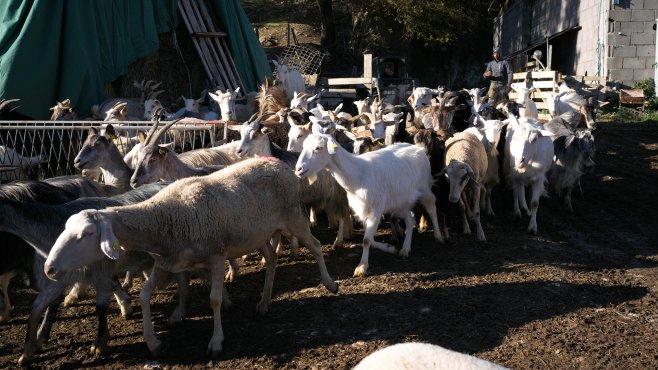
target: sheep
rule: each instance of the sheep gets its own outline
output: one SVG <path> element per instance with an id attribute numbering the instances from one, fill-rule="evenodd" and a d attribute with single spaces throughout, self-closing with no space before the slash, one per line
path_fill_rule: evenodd
<path id="1" fill-rule="evenodd" d="M 429 162 L 423 149 L 410 144 L 402 143 L 391 145 L 380 150 L 355 156 L 339 146 L 335 139 L 327 135 L 312 134 L 304 143 L 304 147 L 295 166 L 296 176 L 313 180 L 322 169 L 328 169 L 340 185 L 346 190 L 349 204 L 355 214 L 364 224 L 363 252 L 360 263 L 355 270 L 354 276 L 365 276 L 368 266 L 369 246 L 391 253 L 396 253 L 396 247 L 375 241 L 374 236 L 383 213 L 388 213 L 404 218 L 406 225 L 406 233 L 402 249 L 398 252 L 402 256 L 408 256 L 411 246 L 411 241 L 414 222 L 411 210 L 418 199 L 431 217 L 435 239 L 442 244 L 443 238 L 438 227 L 435 204 L 435 198 L 431 191 L 432 181 Z M 397 175 L 390 176 L 391 172 Z"/>
<path id="2" fill-rule="evenodd" d="M 300 190 L 303 204 L 313 209 L 325 209 L 329 219 L 338 221 L 338 230 L 333 246 L 338 247 L 343 244 L 344 237 L 349 237 L 351 222 L 346 193 L 329 173 L 324 171 L 318 174 L 318 180 L 310 184 L 306 181 L 302 181 Z M 268 134 L 268 128 L 257 119 L 251 122 L 247 122 L 233 129 L 240 128 L 241 140 L 236 153 L 241 157 L 253 157 L 257 156 L 274 157 L 281 160 L 293 170 L 300 154 L 296 152 L 284 151 L 273 144 Z M 292 253 L 296 253 L 295 243 L 293 240 Z M 311 225 L 315 225 L 315 217 L 311 217 Z"/>
<path id="3" fill-rule="evenodd" d="M 31 272 L 34 258 L 34 252 L 31 246 L 17 236 L 13 234 L 5 232 L 0 232 L 0 238 L 3 242 L 3 248 L 0 248 L 0 289 L 3 293 L 3 300 L 0 301 L 0 323 L 9 320 L 12 307 L 9 300 L 7 288 L 12 278 L 17 274 L 21 272 L 25 273 Z M 11 199 L 19 201 L 35 203 L 58 204 L 67 202 L 75 199 L 76 195 L 68 191 L 60 189 L 52 185 L 39 181 L 15 181 L 9 184 L 0 185 L 0 199 Z"/>
<path id="4" fill-rule="evenodd" d="M 102 211 L 84 211 L 71 217 L 53 247 L 44 267 L 46 274 L 55 280 L 76 267 L 107 258 L 118 259 L 120 250 L 145 250 L 155 258 L 154 271 L 140 293 L 144 323 L 144 338 L 151 353 L 157 355 L 160 345 L 151 322 L 149 300 L 154 286 L 164 271 L 183 271 L 196 268 L 204 268 L 210 270 L 211 282 L 210 302 L 214 315 L 214 332 L 207 349 L 214 358 L 221 353 L 223 338 L 220 310 L 224 280 L 224 261 L 228 258 L 236 258 L 257 249 L 269 250 L 263 244 L 274 233 L 285 232 L 299 238 L 302 244 L 309 247 L 318 264 L 324 285 L 331 292 L 337 292 L 338 286 L 329 276 L 323 258 L 319 241 L 312 236 L 300 201 L 299 182 L 284 163 L 272 158 L 249 159 L 207 176 L 178 180 L 152 198 L 136 205 L 110 208 Z M 266 311 L 270 298 L 274 271 L 268 269 L 263 295 L 257 307 L 260 312 Z"/>
<path id="5" fill-rule="evenodd" d="M 105 129 L 105 135 L 100 135 L 98 130 L 94 128 L 90 128 L 86 139 L 82 147 L 74 160 L 74 166 L 81 170 L 87 170 L 100 169 L 103 175 L 104 183 L 115 187 L 124 192 L 130 190 L 130 178 L 133 172 L 124 161 L 118 149 L 112 141 L 112 137 L 116 135 L 112 125 L 108 125 Z"/>
<path id="6" fill-rule="evenodd" d="M 27 176 L 26 174 L 27 170 L 33 167 L 37 167 L 44 159 L 42 155 L 38 155 L 30 157 L 22 155 L 12 148 L 4 145 L 0 145 L 0 166 L 7 167 L 17 167 L 11 171 L 3 171 L 0 177 L 0 180 L 6 182 L 16 180 L 26 180 Z"/>
<path id="7" fill-rule="evenodd" d="M 553 145 L 550 137 L 552 133 L 542 128 L 536 120 L 523 118 L 520 123 L 512 114 L 511 122 L 508 126 L 507 133 L 505 151 L 504 172 L 508 183 L 512 185 L 513 195 L 513 215 L 519 219 L 521 215 L 520 208 L 530 216 L 528 231 L 537 235 L 537 223 L 536 219 L 540 196 L 545 194 L 546 175 L 551 166 L 554 153 Z M 525 194 L 525 188 L 528 184 L 531 188 L 531 196 L 530 211 L 528 211 Z"/>
<path id="8" fill-rule="evenodd" d="M 108 337 L 106 318 L 110 295 L 113 289 L 124 318 L 131 314 L 131 310 L 129 296 L 121 289 L 114 275 L 116 264 L 107 260 L 92 264 L 83 264 L 88 267 L 78 272 L 72 271 L 57 282 L 46 279 L 44 274 L 37 270 L 35 274 L 40 291 L 32 306 L 28 322 L 28 327 L 25 347 L 19 363 L 23 365 L 32 362 L 35 353 L 48 338 L 50 329 L 61 300 L 59 298 L 66 287 L 71 284 L 86 279 L 94 283 L 97 293 L 96 302 L 99 325 L 98 336 L 92 348 L 92 353 L 99 354 L 105 350 Z M 72 215 L 86 209 L 96 209 L 134 203 L 147 199 L 164 187 L 167 184 L 154 184 L 148 187 L 110 198 L 85 198 L 58 205 L 28 204 L 7 199 L 0 200 L 0 214 L 11 215 L 0 220 L 0 230 L 13 233 L 32 245 L 38 254 L 37 264 L 43 272 L 43 263 L 51 248 L 62 231 L 66 220 Z M 47 308 L 43 328 L 37 333 L 38 322 Z M 36 234 L 33 230 L 40 230 Z"/>
<path id="9" fill-rule="evenodd" d="M 484 146 L 487 154 L 488 162 L 486 174 L 482 179 L 482 183 L 485 197 L 481 197 L 481 209 L 486 209 L 487 216 L 495 216 L 491 203 L 491 195 L 494 187 L 500 182 L 499 173 L 498 151 L 497 147 L 500 141 L 502 130 L 505 124 L 499 120 L 484 120 L 474 109 L 475 123 L 477 126 L 467 128 L 465 131 L 477 136 Z"/>
<path id="10" fill-rule="evenodd" d="M 592 172 L 595 164 L 593 158 L 595 151 L 595 144 L 591 129 L 580 128 L 574 129 L 570 128 L 566 122 L 559 116 L 544 124 L 544 128 L 553 133 L 554 160 L 548 173 L 549 183 L 558 195 L 563 197 L 564 206 L 569 212 L 573 212 L 571 197 L 571 193 L 576 184 L 580 184 L 580 177 L 584 174 Z"/>
<path id="11" fill-rule="evenodd" d="M 428 369 L 439 370 L 450 370 L 454 369 L 467 370 L 505 370 L 506 368 L 482 359 L 466 354 L 450 350 L 440 346 L 426 343 L 413 342 L 391 345 L 373 352 L 360 361 L 352 370 L 424 370 Z"/>
<path id="12" fill-rule="evenodd" d="M 487 242 L 480 221 L 480 201 L 482 181 L 487 172 L 488 158 L 483 144 L 476 136 L 468 132 L 459 132 L 445 142 L 445 154 L 444 167 L 438 175 L 448 175 L 450 187 L 448 199 L 450 203 L 456 203 L 466 199 L 462 213 L 463 225 L 463 230 L 466 235 L 471 233 L 466 214 L 467 200 L 472 201 L 471 208 L 472 217 L 476 226 L 477 240 L 481 242 Z"/>

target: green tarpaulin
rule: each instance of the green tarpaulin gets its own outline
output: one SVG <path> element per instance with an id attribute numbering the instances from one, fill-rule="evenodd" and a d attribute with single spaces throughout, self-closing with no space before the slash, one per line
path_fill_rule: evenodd
<path id="1" fill-rule="evenodd" d="M 21 112 L 37 119 L 49 118 L 49 109 L 55 102 L 69 98 L 79 114 L 87 115 L 91 106 L 104 100 L 105 86 L 119 76 L 126 74 L 129 64 L 156 51 L 158 47 L 158 33 L 168 32 L 179 23 L 177 0 L 1 0 L 0 5 L 0 98 L 11 99 L 20 98 Z M 241 5 L 239 0 L 209 0 L 211 7 L 219 23 L 218 26 L 228 34 L 228 44 L 238 72 L 247 90 L 254 91 L 264 75 L 271 75 L 265 53 Z"/>

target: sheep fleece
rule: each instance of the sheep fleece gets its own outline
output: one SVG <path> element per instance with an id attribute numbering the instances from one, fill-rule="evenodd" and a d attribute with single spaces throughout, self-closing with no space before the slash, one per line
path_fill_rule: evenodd
<path id="1" fill-rule="evenodd" d="M 212 239 L 225 240 L 228 233 L 232 235 L 234 241 L 242 235 L 248 235 L 251 225 L 262 223 L 265 216 L 272 220 L 286 220 L 285 214 L 300 206 L 299 189 L 299 180 L 280 160 L 257 158 L 241 162 L 207 176 L 182 179 L 173 183 L 148 200 L 136 205 L 108 209 L 112 211 L 120 211 L 121 220 L 127 227 L 168 236 L 180 240 L 196 241 Z M 244 229 L 234 229 L 239 226 Z"/>

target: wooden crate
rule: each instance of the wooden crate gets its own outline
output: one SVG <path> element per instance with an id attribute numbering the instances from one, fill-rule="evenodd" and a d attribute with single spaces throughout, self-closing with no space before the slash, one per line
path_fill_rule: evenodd
<path id="1" fill-rule="evenodd" d="M 560 73 L 556 71 L 541 71 L 539 72 L 532 72 L 533 85 L 536 90 L 531 94 L 531 98 L 535 101 L 538 110 L 547 110 L 548 107 L 544 100 L 547 97 L 545 93 L 558 91 L 558 84 L 560 80 Z M 513 83 L 522 83 L 526 80 L 527 72 L 513 73 Z M 539 120 L 550 120 L 550 115 L 546 113 L 539 113 Z M 512 90 L 509 94 L 510 99 L 515 100 L 518 94 Z"/>
<path id="2" fill-rule="evenodd" d="M 619 94 L 620 101 L 620 105 L 625 106 L 643 106 L 645 98 L 643 90 L 639 89 L 620 89 L 620 96 Z"/>

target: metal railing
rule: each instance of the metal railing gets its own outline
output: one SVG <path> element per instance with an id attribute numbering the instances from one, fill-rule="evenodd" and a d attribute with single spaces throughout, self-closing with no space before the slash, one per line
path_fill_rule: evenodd
<path id="1" fill-rule="evenodd" d="M 73 166 L 73 162 L 87 137 L 90 128 L 101 130 L 110 122 L 98 121 L 0 121 L 0 184 L 20 179 L 41 179 L 65 175 L 80 174 L 81 171 Z M 164 144 L 174 142 L 174 150 L 181 152 L 216 145 L 225 136 L 224 121 L 207 121 L 207 123 L 177 123 L 166 132 L 161 141 Z M 137 142 L 136 136 L 138 131 L 148 132 L 153 123 L 149 121 L 125 121 L 120 123 L 111 122 L 118 136 L 114 142 L 122 155 L 128 153 Z M 169 123 L 162 121 L 159 126 Z"/>

